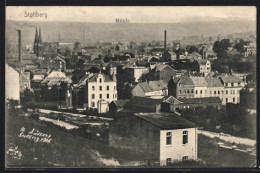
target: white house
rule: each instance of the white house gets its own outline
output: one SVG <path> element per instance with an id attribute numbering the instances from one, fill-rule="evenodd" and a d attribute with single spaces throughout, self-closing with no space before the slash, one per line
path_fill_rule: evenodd
<path id="1" fill-rule="evenodd" d="M 192 81 L 194 84 L 194 98 L 201 97 L 206 97 L 208 96 L 207 87 L 207 83 L 204 77 L 190 77 Z"/>
<path id="2" fill-rule="evenodd" d="M 87 80 L 87 84 L 88 100 L 87 105 L 88 109 L 97 109 L 99 113 L 104 113 L 109 111 L 109 103 L 110 103 L 115 100 L 117 100 L 117 85 L 115 73 L 111 76 L 103 74 L 101 72 L 98 74 L 94 74 L 90 76 Z"/>
<path id="3" fill-rule="evenodd" d="M 198 141 L 197 132 L 197 128 L 195 124 L 187 120 L 176 114 L 172 113 L 154 113 L 132 113 L 131 116 L 126 116 L 115 120 L 110 122 L 109 141 L 109 145 L 116 148 L 127 149 L 132 150 L 139 153 L 142 153 L 143 159 L 149 160 L 150 164 L 157 164 L 161 166 L 177 161 L 186 160 L 197 160 L 197 147 Z"/>
<path id="4" fill-rule="evenodd" d="M 200 72 L 201 73 L 205 74 L 206 77 L 211 71 L 211 62 L 208 60 L 197 60 L 198 64 L 199 64 Z"/>
<path id="5" fill-rule="evenodd" d="M 148 67 L 138 66 L 136 66 L 135 64 L 129 67 L 126 67 L 126 69 L 127 73 L 135 78 L 135 82 L 138 82 L 140 77 L 143 76 L 141 75 L 149 72 L 149 68 Z"/>
<path id="6" fill-rule="evenodd" d="M 245 86 L 245 82 L 244 84 L 243 80 L 236 76 L 230 75 L 228 76 L 219 76 L 220 80 L 224 86 L 224 90 L 223 99 L 224 104 L 229 103 L 233 103 L 235 104 L 240 103 L 240 90 Z"/>
<path id="7" fill-rule="evenodd" d="M 20 82 L 19 73 L 7 64 L 5 66 L 5 89 L 6 99 L 9 99 L 20 100 Z"/>

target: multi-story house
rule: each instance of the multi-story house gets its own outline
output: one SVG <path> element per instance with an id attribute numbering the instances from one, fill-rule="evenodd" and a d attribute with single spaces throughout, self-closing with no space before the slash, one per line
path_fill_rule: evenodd
<path id="1" fill-rule="evenodd" d="M 243 81 L 243 80 L 238 77 L 230 75 L 231 76 L 220 76 L 219 78 L 221 82 L 224 87 L 223 102 L 224 104 L 229 103 L 233 103 L 235 104 L 240 103 L 240 91 L 244 86 L 245 85 Z"/>
<path id="2" fill-rule="evenodd" d="M 159 78 L 159 80 L 164 80 L 165 82 L 169 82 L 169 81 L 171 78 L 171 76 L 176 76 L 176 72 L 178 72 L 171 67 L 171 66 L 164 64 L 160 64 L 156 65 L 155 69 L 157 74 Z"/>
<path id="3" fill-rule="evenodd" d="M 115 120 L 110 122 L 109 133 L 109 145 L 116 148 L 128 149 L 137 152 L 142 153 L 143 159 L 148 159 L 151 165 L 158 165 L 162 166 L 170 164 L 176 161 L 187 160 L 197 160 L 197 147 L 198 141 L 197 132 L 197 128 L 195 124 L 187 120 L 176 114 L 172 113 L 132 113 L 131 116 L 126 116 Z"/>
<path id="4" fill-rule="evenodd" d="M 219 78 L 215 78 L 211 77 L 213 78 L 205 78 L 205 79 L 207 83 L 207 91 L 208 97 L 219 97 L 221 100 L 223 105 L 224 103 L 223 97 L 224 93 L 224 87 L 220 81 L 220 79 Z"/>
<path id="5" fill-rule="evenodd" d="M 211 62 L 208 60 L 197 60 L 197 61 L 199 65 L 200 74 L 201 73 L 205 75 L 205 76 L 211 72 Z"/>
<path id="6" fill-rule="evenodd" d="M 126 71 L 128 75 L 130 75 L 135 78 L 135 82 L 138 82 L 140 78 L 142 75 L 143 74 L 147 73 L 149 72 L 149 68 L 148 67 L 140 66 L 136 66 L 135 64 L 129 67 L 126 67 Z"/>
<path id="7" fill-rule="evenodd" d="M 6 63 L 5 70 L 5 95 L 6 99 L 9 99 L 20 100 L 20 88 L 19 73 L 7 64 Z"/>
<path id="8" fill-rule="evenodd" d="M 173 96 L 177 98 L 193 98 L 194 96 L 194 92 L 195 92 L 194 88 L 194 84 L 191 78 L 187 76 L 181 76 L 180 78 L 176 78 L 169 81 L 168 85 L 168 89 L 169 95 Z"/>
<path id="9" fill-rule="evenodd" d="M 190 78 L 192 81 L 194 85 L 194 98 L 201 97 L 207 97 L 208 95 L 207 87 L 207 83 L 204 77 L 190 77 Z"/>
<path id="10" fill-rule="evenodd" d="M 100 72 L 99 74 L 94 74 L 89 77 L 86 82 L 87 96 L 88 96 L 87 103 L 87 107 L 89 110 L 92 109 L 97 109 L 99 113 L 104 113 L 109 111 L 109 105 L 112 101 L 117 100 L 117 82 L 115 74 L 111 75 L 107 75 Z"/>

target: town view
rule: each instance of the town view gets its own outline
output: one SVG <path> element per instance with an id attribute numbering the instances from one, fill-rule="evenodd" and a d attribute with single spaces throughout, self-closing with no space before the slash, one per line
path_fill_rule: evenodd
<path id="1" fill-rule="evenodd" d="M 256 39 L 256 8 L 252 7 L 109 7 L 13 7 L 6 7 L 5 90 L 6 105 L 5 116 L 5 164 L 7 168 L 189 168 L 256 167 L 256 133 L 257 129 L 256 118 L 256 54 L 257 50 Z"/>

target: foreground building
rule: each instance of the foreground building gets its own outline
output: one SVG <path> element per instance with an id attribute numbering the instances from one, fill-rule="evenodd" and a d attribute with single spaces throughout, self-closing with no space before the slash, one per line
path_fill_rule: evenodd
<path id="1" fill-rule="evenodd" d="M 133 114 L 115 120 L 110 123 L 109 134 L 109 145 L 118 148 L 127 149 L 135 151 L 141 153 L 144 159 L 149 160 L 151 164 L 158 164 L 162 166 L 172 163 L 175 161 L 186 160 L 197 160 L 197 129 L 195 124 L 175 114 L 163 113 L 131 113 Z"/>
<path id="2" fill-rule="evenodd" d="M 6 63 L 5 70 L 5 89 L 6 87 L 5 93 L 6 99 L 9 99 L 20 100 L 20 86 L 19 73 L 7 64 Z"/>

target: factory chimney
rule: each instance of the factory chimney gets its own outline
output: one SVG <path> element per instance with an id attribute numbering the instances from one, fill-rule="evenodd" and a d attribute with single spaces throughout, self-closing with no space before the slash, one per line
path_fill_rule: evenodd
<path id="1" fill-rule="evenodd" d="M 166 52 L 166 51 L 167 45 L 166 47 L 167 42 L 166 37 L 167 39 L 167 31 L 165 29 L 164 34 L 164 52 Z"/>
<path id="2" fill-rule="evenodd" d="M 21 30 L 17 30 L 18 32 L 18 59 L 20 63 L 21 61 Z"/>

